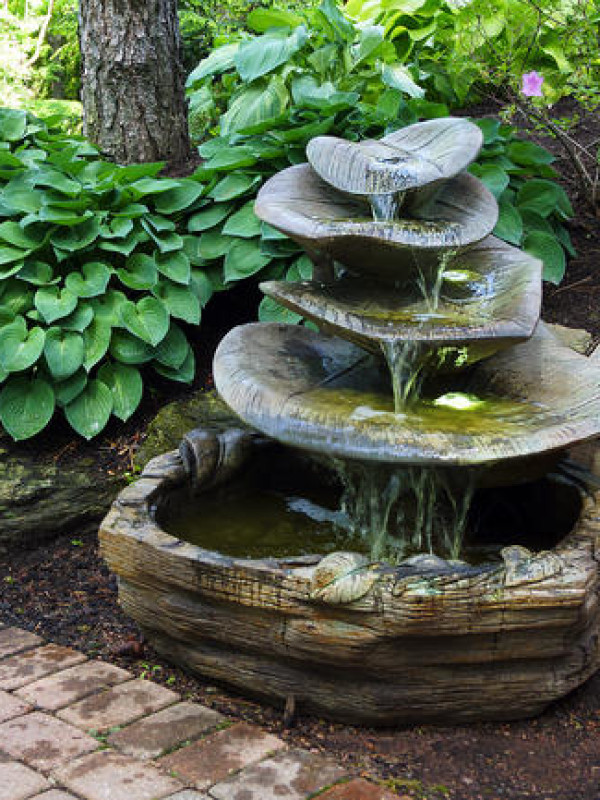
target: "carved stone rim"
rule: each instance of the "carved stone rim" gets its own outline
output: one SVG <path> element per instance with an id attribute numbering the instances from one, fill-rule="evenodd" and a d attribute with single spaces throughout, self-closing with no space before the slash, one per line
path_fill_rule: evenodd
<path id="1" fill-rule="evenodd" d="M 481 181 L 469 173 L 463 172 L 452 178 L 441 188 L 439 196 L 424 203 L 422 210 L 415 206 L 413 217 L 376 222 L 369 218 L 367 213 L 326 183 L 306 163 L 292 166 L 281 171 L 267 181 L 258 193 L 254 209 L 258 217 L 296 241 L 317 250 L 327 250 L 334 241 L 364 239 L 374 247 L 388 246 L 398 249 L 417 248 L 425 250 L 454 249 L 475 243 L 486 237 L 495 227 L 498 216 L 498 207 L 494 197 Z"/>
<path id="2" fill-rule="evenodd" d="M 574 571 L 580 579 L 582 568 L 587 571 L 586 585 L 595 579 L 598 568 L 597 560 L 600 543 L 600 490 L 582 499 L 582 511 L 574 528 L 553 549 L 534 554 L 517 545 L 507 547 L 502 551 L 504 563 L 462 567 L 445 562 L 447 568 L 419 568 L 405 562 L 397 566 L 384 563 L 370 564 L 364 555 L 353 553 L 316 554 L 296 557 L 255 559 L 230 557 L 183 541 L 163 530 L 154 517 L 162 494 L 190 485 L 191 477 L 178 450 L 153 458 L 147 465 L 140 478 L 120 493 L 100 528 L 101 543 L 115 534 L 128 537 L 196 564 L 253 574 L 256 579 L 269 574 L 270 579 L 294 580 L 300 593 L 307 599 L 329 605 L 343 604 L 358 611 L 385 609 L 384 593 L 380 595 L 374 606 L 364 598 L 377 582 L 385 586 L 392 596 L 417 597 L 428 591 L 423 581 L 430 587 L 458 581 L 465 582 L 465 590 L 484 576 L 494 576 L 497 587 L 516 588 L 542 582 L 545 578 L 564 575 L 565 591 L 569 595 L 569 572 Z M 326 566 L 335 555 L 348 555 L 357 559 L 354 568 L 323 586 L 319 584 L 318 566 Z M 338 578 L 356 577 L 362 570 L 366 579 L 339 599 L 339 595 L 320 591 L 331 587 Z M 570 598 L 567 603 L 576 602 L 576 598 Z"/>

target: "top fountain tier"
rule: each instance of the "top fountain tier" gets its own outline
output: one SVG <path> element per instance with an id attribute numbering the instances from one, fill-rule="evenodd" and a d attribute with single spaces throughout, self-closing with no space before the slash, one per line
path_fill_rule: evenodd
<path id="1" fill-rule="evenodd" d="M 478 127 L 465 120 L 448 118 L 411 125 L 378 141 L 355 143 L 329 137 L 316 137 L 307 147 L 310 164 L 297 165 L 284 170 L 268 180 L 259 192 L 255 205 L 257 216 L 299 243 L 321 269 L 329 267 L 329 279 L 334 261 L 355 273 L 394 283 L 411 275 L 435 272 L 443 256 L 479 242 L 492 231 L 497 221 L 498 209 L 495 199 L 481 181 L 463 170 L 476 156 L 481 145 L 481 133 Z"/>
<path id="2" fill-rule="evenodd" d="M 307 147 L 307 158 L 312 167 L 325 182 L 343 193 L 368 198 L 393 195 L 453 177 L 463 170 L 476 158 L 484 141 L 479 127 L 465 119 L 450 118 L 432 120 L 403 128 L 376 141 L 372 140 L 355 143 L 334 137 L 320 136 L 311 140 Z"/>

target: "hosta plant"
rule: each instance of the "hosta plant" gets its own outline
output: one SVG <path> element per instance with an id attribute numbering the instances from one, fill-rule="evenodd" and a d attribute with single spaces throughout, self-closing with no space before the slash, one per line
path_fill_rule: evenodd
<path id="1" fill-rule="evenodd" d="M 121 167 L 102 161 L 95 149 L 83 139 L 64 135 L 23 111 L 0 109 L 0 423 L 15 440 L 26 439 L 42 430 L 58 410 L 78 433 L 89 439 L 101 431 L 112 415 L 124 421 L 134 412 L 142 396 L 144 379 L 155 373 L 173 380 L 188 382 L 194 375 L 194 356 L 185 334 L 186 323 L 196 325 L 213 290 L 199 254 L 197 237 L 186 234 L 185 218 L 209 202 L 203 197 L 205 186 L 193 178 L 175 180 L 158 177 L 162 164 Z"/>
<path id="2" fill-rule="evenodd" d="M 351 139 L 376 138 L 419 119 L 450 114 L 446 104 L 427 101 L 417 67 L 400 62 L 394 44 L 386 36 L 383 25 L 358 25 L 345 16 L 332 0 L 326 0 L 305 17 L 287 10 L 259 9 L 250 14 L 247 21 L 256 34 L 246 34 L 213 51 L 189 76 L 188 83 L 192 114 L 200 128 L 209 127 L 213 135 L 202 143 L 199 150 L 205 161 L 197 175 L 211 184 L 208 196 L 213 203 L 189 219 L 189 232 L 200 236 L 200 256 L 222 268 L 222 279 L 225 285 L 247 278 L 298 280 L 311 275 L 311 265 L 292 242 L 257 220 L 253 213 L 253 199 L 264 180 L 288 165 L 306 161 L 305 146 L 313 136 L 328 133 Z M 485 146 L 473 170 L 498 197 L 502 211 L 497 235 L 543 258 L 546 278 L 555 282 L 561 279 L 565 264 L 564 248 L 572 247 L 562 223 L 571 213 L 569 202 L 554 179 L 551 154 L 536 145 L 517 139 L 515 129 L 484 119 Z M 267 298 L 261 305 L 261 319 L 299 319 Z M 539 203 L 534 190 L 542 192 Z"/>

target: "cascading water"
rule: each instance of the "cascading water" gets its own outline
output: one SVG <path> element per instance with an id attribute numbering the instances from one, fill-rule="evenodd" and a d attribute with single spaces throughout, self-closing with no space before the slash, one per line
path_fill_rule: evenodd
<path id="1" fill-rule="evenodd" d="M 405 196 L 403 192 L 389 194 L 377 194 L 369 196 L 369 201 L 373 218 L 377 222 L 390 222 L 397 218 L 399 212 L 403 204 Z"/>
<path id="2" fill-rule="evenodd" d="M 415 466 L 400 468 L 390 465 L 332 459 L 331 462 L 343 486 L 341 505 L 344 520 L 353 536 L 360 535 L 367 543 L 372 561 L 385 560 L 395 564 L 408 556 L 425 552 L 451 559 L 458 559 L 461 553 L 468 513 L 475 488 L 473 473 L 466 471 L 459 480 L 453 480 L 446 471 L 435 468 Z"/>
<path id="3" fill-rule="evenodd" d="M 600 363 L 569 351 L 539 319 L 542 262 L 492 236 L 499 210 L 492 194 L 467 169 L 483 143 L 481 129 L 466 119 L 435 119 L 390 134 L 380 142 L 345 142 L 334 137 L 316 137 L 307 148 L 309 163 L 289 167 L 265 183 L 254 205 L 257 217 L 295 239 L 316 262 L 312 281 L 263 283 L 263 292 L 318 327 L 262 322 L 235 327 L 220 343 L 213 362 L 214 385 L 235 416 L 197 409 L 201 427 L 185 436 L 179 450 L 152 460 L 138 483 L 125 489 L 101 529 L 99 542 L 119 583 L 120 600 L 158 650 L 208 679 L 277 701 L 278 705 L 345 721 L 392 726 L 414 722 L 520 718 L 538 713 L 551 701 L 578 687 L 600 665 L 597 555 L 600 494 L 583 502 L 578 489 L 555 482 L 562 450 L 600 435 Z M 407 191 L 401 219 L 371 221 L 365 213 L 365 197 Z M 375 203 L 383 214 L 394 214 L 394 197 Z M 386 350 L 396 387 L 396 406 L 382 351 Z M 449 247 L 459 251 L 446 270 L 440 264 Z M 336 473 L 323 468 L 322 459 L 335 460 Z M 408 364 L 413 356 L 420 368 L 417 380 Z M 190 520 L 189 530 L 176 518 L 179 511 Z M 419 267 L 427 290 L 418 292 Z"/>

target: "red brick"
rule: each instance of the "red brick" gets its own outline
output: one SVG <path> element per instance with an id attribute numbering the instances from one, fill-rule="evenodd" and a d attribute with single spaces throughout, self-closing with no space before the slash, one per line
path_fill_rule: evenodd
<path id="1" fill-rule="evenodd" d="M 21 629 L 8 627 L 0 630 L 0 658 L 4 658 L 20 651 L 41 645 L 43 641 L 39 636 Z"/>
<path id="2" fill-rule="evenodd" d="M 109 744 L 127 754 L 142 759 L 155 758 L 183 743 L 198 738 L 203 734 L 219 725 L 225 718 L 217 712 L 198 704 L 190 703 L 179 703 L 142 719 L 111 735 L 108 740 Z"/>
<path id="3" fill-rule="evenodd" d="M 15 692 L 20 697 L 46 710 L 54 711 L 73 703 L 97 691 L 132 679 L 131 673 L 112 665 L 99 661 L 88 661 L 33 682 Z"/>
<path id="4" fill-rule="evenodd" d="M 210 795 L 218 800 L 274 800 L 304 800 L 320 789 L 344 777 L 346 773 L 334 760 L 320 755 L 316 755 L 303 750 L 295 750 L 280 753 L 244 769 L 233 777 L 211 788 Z"/>
<path id="5" fill-rule="evenodd" d="M 0 749 L 31 766 L 42 771 L 46 771 L 73 758 L 96 749 L 100 745 L 97 741 L 76 728 L 40 712 L 35 712 L 4 723 L 0 727 Z"/>
<path id="6" fill-rule="evenodd" d="M 31 706 L 23 700 L 8 693 L 0 690 L 0 723 L 4 722 L 15 717 L 20 716 L 31 710 Z"/>
<path id="7" fill-rule="evenodd" d="M 55 771 L 54 777 L 72 791 L 88 800 L 162 800 L 183 788 L 180 782 L 162 774 L 153 766 L 109 750 L 105 750 L 81 758 Z"/>
<path id="8" fill-rule="evenodd" d="M 169 689 L 145 680 L 135 679 L 89 697 L 58 712 L 58 717 L 85 730 L 107 731 L 112 728 L 126 724 L 179 701 L 179 695 Z"/>
<path id="9" fill-rule="evenodd" d="M 47 780 L 41 775 L 35 772 L 31 769 L 15 761 L 0 753 L 0 800 L 23 800 L 30 797 L 33 793 L 41 791 L 50 786 Z"/>
<path id="10" fill-rule="evenodd" d="M 49 644 L 5 659 L 0 662 L 0 689 L 11 690 L 19 688 L 35 681 L 45 676 L 62 670 L 68 667 L 86 660 L 84 655 L 68 648 L 53 644 Z"/>
<path id="11" fill-rule="evenodd" d="M 265 757 L 272 752 L 285 748 L 285 743 L 278 738 L 264 732 L 259 728 L 243 723 L 239 723 L 207 737 L 161 759 L 158 763 L 164 769 L 203 790 L 222 780 L 231 774 Z"/>

